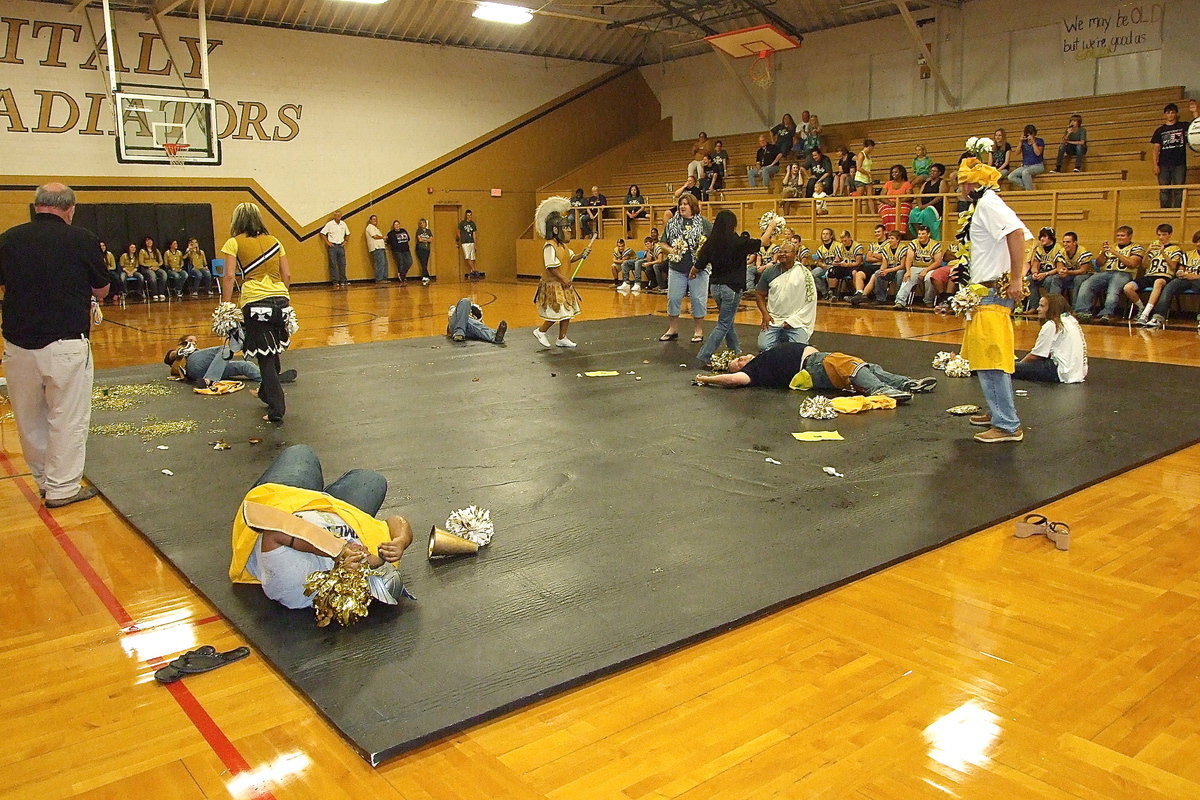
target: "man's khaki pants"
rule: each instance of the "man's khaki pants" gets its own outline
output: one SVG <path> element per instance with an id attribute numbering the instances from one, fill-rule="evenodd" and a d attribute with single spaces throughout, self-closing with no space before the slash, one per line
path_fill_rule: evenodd
<path id="1" fill-rule="evenodd" d="M 90 422 L 93 364 L 88 339 L 59 340 L 38 350 L 27 350 L 10 343 L 5 343 L 4 364 L 11 403 L 25 459 L 35 481 L 49 500 L 72 498 L 79 490 L 85 461 L 87 435 Z"/>

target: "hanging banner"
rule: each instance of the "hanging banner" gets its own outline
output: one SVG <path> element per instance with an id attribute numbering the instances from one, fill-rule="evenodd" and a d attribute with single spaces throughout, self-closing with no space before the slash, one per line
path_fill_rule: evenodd
<path id="1" fill-rule="evenodd" d="M 1061 15 L 1062 54 L 1080 60 L 1092 58 L 1104 58 L 1138 52 L 1162 49 L 1162 31 L 1166 2 L 1151 3 L 1096 3 L 1078 4 Z"/>

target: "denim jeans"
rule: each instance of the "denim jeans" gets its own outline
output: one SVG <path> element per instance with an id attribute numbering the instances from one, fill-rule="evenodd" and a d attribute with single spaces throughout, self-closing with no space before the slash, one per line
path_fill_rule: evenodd
<path id="1" fill-rule="evenodd" d="M 1094 298 L 1101 295 L 1105 295 L 1105 300 L 1101 315 L 1110 317 L 1114 315 L 1125 284 L 1133 279 L 1133 274 L 1126 271 L 1107 271 L 1093 274 L 1084 281 L 1077 293 L 1074 306 L 1074 314 L 1091 314 L 1091 309 Z"/>
<path id="2" fill-rule="evenodd" d="M 883 275 L 880 273 L 876 273 L 875 280 L 875 296 L 877 301 L 881 302 L 885 302 L 887 298 L 889 285 L 895 284 L 897 288 L 897 302 L 900 301 L 899 291 L 903 283 L 906 272 L 902 270 Z"/>
<path id="3" fill-rule="evenodd" d="M 493 343 L 495 339 L 495 332 L 479 320 L 475 319 L 471 314 L 471 302 L 469 298 L 462 298 L 457 303 L 448 325 L 450 335 L 460 333 L 469 339 Z"/>
<path id="4" fill-rule="evenodd" d="M 902 282 L 896 294 L 896 303 L 907 306 L 911 304 L 916 288 L 922 284 L 922 280 L 919 276 L 921 271 L 916 267 L 912 267 L 908 272 L 909 277 Z M 927 276 L 925 280 L 926 290 L 924 296 L 927 300 L 931 290 L 931 282 Z"/>
<path id="5" fill-rule="evenodd" d="M 722 284 L 715 284 L 710 287 L 710 292 L 718 307 L 718 318 L 716 324 L 699 352 L 697 357 L 702 364 L 707 364 L 709 359 L 724 342 L 729 349 L 740 353 L 740 341 L 734 326 L 734 320 L 740 300 L 740 292 L 729 286 Z"/>
<path id="6" fill-rule="evenodd" d="M 1179 166 L 1162 167 L 1158 176 L 1158 182 L 1160 186 L 1181 185 L 1187 183 L 1187 170 L 1186 165 L 1177 165 Z M 1180 187 L 1175 189 L 1161 189 L 1159 195 L 1161 208 L 1179 208 L 1182 204 L 1183 191 Z"/>
<path id="7" fill-rule="evenodd" d="M 683 298 L 686 293 L 691 299 L 691 310 L 693 318 L 702 319 L 706 316 L 708 292 L 709 273 L 705 271 L 700 271 L 694 279 L 689 279 L 688 274 L 671 269 L 668 275 L 668 314 L 671 318 L 680 316 Z"/>
<path id="8" fill-rule="evenodd" d="M 777 327 L 772 325 L 765 331 L 761 331 L 757 339 L 757 346 L 760 351 L 764 351 L 784 342 L 792 342 L 802 344 L 808 344 L 809 334 L 801 328 L 791 328 Z"/>
<path id="9" fill-rule="evenodd" d="M 780 170 L 780 165 L 768 165 L 761 168 L 754 166 L 748 168 L 748 181 L 751 188 L 756 186 L 756 178 L 761 177 L 763 186 L 769 187 L 772 179 Z"/>
<path id="10" fill-rule="evenodd" d="M 1055 171 L 1061 171 L 1063 168 L 1066 156 L 1075 156 L 1075 169 L 1079 171 L 1084 171 L 1088 146 L 1071 143 L 1067 143 L 1059 146 L 1056 161 Z"/>
<path id="11" fill-rule="evenodd" d="M 1014 379 L 1025 380 L 1056 383 L 1060 381 L 1056 364 L 1052 359 L 1047 358 L 1029 362 L 1019 361 L 1015 366 Z"/>
<path id="12" fill-rule="evenodd" d="M 387 253 L 386 248 L 380 247 L 370 252 L 374 275 L 376 281 L 383 281 L 388 279 L 388 272 Z"/>
<path id="13" fill-rule="evenodd" d="M 1060 294 L 1067 296 L 1074 286 L 1076 277 L 1075 275 L 1061 276 L 1056 273 L 1045 278 L 1042 283 L 1042 288 L 1046 294 Z"/>
<path id="14" fill-rule="evenodd" d="M 188 268 L 187 272 L 192 293 L 197 295 L 202 286 L 207 291 L 211 292 L 213 287 L 214 277 L 210 271 L 196 268 Z"/>
<path id="15" fill-rule="evenodd" d="M 386 496 L 387 482 L 383 475 L 373 470 L 357 469 L 348 471 L 328 486 L 324 485 L 321 465 L 313 449 L 305 444 L 295 444 L 280 453 L 253 486 L 271 483 L 322 492 L 356 507 L 372 516 L 378 513 Z"/>
<path id="16" fill-rule="evenodd" d="M 139 268 L 139 272 L 148 288 L 149 293 L 154 296 L 162 295 L 166 293 L 166 274 L 162 269 Z"/>
<path id="17" fill-rule="evenodd" d="M 396 268 L 398 277 L 402 280 L 406 279 L 407 275 L 413 264 L 413 257 L 411 251 L 393 251 L 393 256 L 396 262 Z"/>
<path id="18" fill-rule="evenodd" d="M 825 298 L 829 293 L 828 282 L 826 278 L 828 269 L 820 264 L 811 268 L 811 271 L 819 298 Z"/>
<path id="19" fill-rule="evenodd" d="M 428 245 L 422 247 L 419 243 L 416 247 L 416 254 L 419 264 L 422 278 L 426 278 L 431 277 L 428 271 L 428 266 L 431 250 Z"/>
<path id="20" fill-rule="evenodd" d="M 217 347 L 200 349 L 191 354 L 187 360 L 187 377 L 189 381 L 196 382 L 203 380 L 210 381 L 241 379 L 256 382 L 262 381 L 259 367 L 253 361 L 231 358 L 232 350 L 225 345 Z"/>
<path id="21" fill-rule="evenodd" d="M 346 257 L 344 245 L 340 244 L 334 245 L 332 244 L 328 246 L 327 255 L 330 278 L 331 282 L 338 284 L 346 282 Z"/>
<path id="22" fill-rule="evenodd" d="M 882 388 L 889 387 L 905 391 L 912 380 L 905 376 L 890 373 L 877 364 L 866 363 L 851 377 L 851 385 L 868 395 L 878 394 Z M 810 357 L 804 364 L 804 368 L 812 377 L 814 389 L 827 391 L 840 390 L 830 381 L 823 365 L 826 353 L 819 353 Z"/>
<path id="23" fill-rule="evenodd" d="M 167 271 L 167 285 L 170 291 L 178 295 L 182 296 L 188 276 L 187 272 L 182 269 L 178 270 L 171 270 Z"/>
<path id="24" fill-rule="evenodd" d="M 1025 309 L 1036 311 L 1040 301 L 1045 279 L 1038 280 L 1030 277 L 1028 283 L 1030 293 L 1025 302 Z"/>
<path id="25" fill-rule="evenodd" d="M 1027 191 L 1034 189 L 1033 177 L 1046 171 L 1044 163 L 1033 164 L 1012 170 L 1006 179 L 1014 185 Z"/>
<path id="26" fill-rule="evenodd" d="M 1165 318 L 1169 317 L 1170 308 L 1173 299 L 1176 295 L 1189 289 L 1200 291 L 1200 279 L 1176 278 L 1170 281 L 1162 292 L 1158 301 L 1154 306 L 1153 313 Z"/>
<path id="27" fill-rule="evenodd" d="M 622 280 L 636 282 L 640 282 L 640 271 L 636 259 L 629 259 L 622 262 L 620 268 L 620 272 Z"/>
<path id="28" fill-rule="evenodd" d="M 1001 370 L 974 370 L 980 384 L 991 419 L 992 426 L 1008 433 L 1014 432 L 1022 426 L 1015 407 L 1015 399 L 1012 388 L 1011 375 Z M 996 304 L 1005 306 L 1011 309 L 1015 306 L 1014 302 L 1006 297 L 998 297 L 993 289 L 980 301 L 980 305 Z"/>

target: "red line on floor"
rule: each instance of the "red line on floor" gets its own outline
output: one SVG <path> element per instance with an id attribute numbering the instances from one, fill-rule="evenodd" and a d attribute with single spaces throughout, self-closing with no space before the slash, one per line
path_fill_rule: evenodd
<path id="1" fill-rule="evenodd" d="M 68 535 L 41 502 L 34 488 L 22 477 L 13 481 L 20 489 L 32 508 L 116 622 L 125 630 L 133 626 L 133 619 Z M 180 680 L 165 686 L 179 706 L 232 775 L 237 775 L 251 770 L 249 764 L 191 692 Z M 15 475 L 16 471 L 7 453 L 0 451 L 0 465 L 8 475 Z M 273 795 L 265 788 L 253 787 L 251 797 L 261 800 L 274 800 Z M 200 622 L 214 621 L 220 617 L 210 617 Z M 165 661 L 156 666 L 166 665 Z"/>

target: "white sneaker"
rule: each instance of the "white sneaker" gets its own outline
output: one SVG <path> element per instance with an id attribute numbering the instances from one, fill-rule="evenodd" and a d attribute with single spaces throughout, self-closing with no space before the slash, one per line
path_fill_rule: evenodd
<path id="1" fill-rule="evenodd" d="M 574 348 L 578 345 L 572 341 L 568 338 L 559 338 L 554 344 L 559 347 L 570 348 Z"/>
<path id="2" fill-rule="evenodd" d="M 628 292 L 631 288 L 629 283 L 626 281 L 620 284 L 616 287 L 616 291 L 621 292 Z"/>
<path id="3" fill-rule="evenodd" d="M 430 283 L 430 279 L 428 278 L 422 278 L 421 282 L 422 286 L 428 286 Z"/>
<path id="4" fill-rule="evenodd" d="M 545 332 L 535 327 L 533 334 L 535 338 L 541 346 L 548 348 L 552 346 L 550 341 Z"/>
<path id="5" fill-rule="evenodd" d="M 640 283 L 634 283 L 631 289 L 632 293 L 640 293 L 641 287 Z"/>

